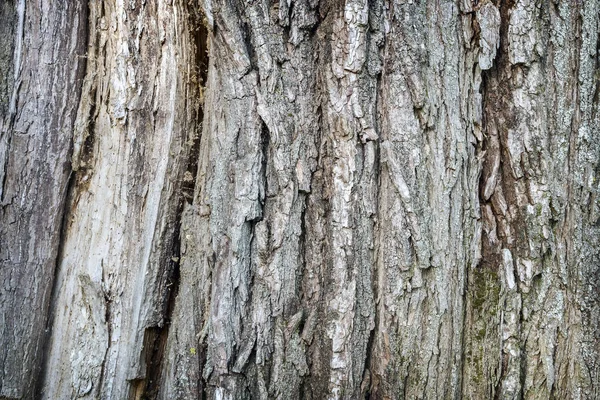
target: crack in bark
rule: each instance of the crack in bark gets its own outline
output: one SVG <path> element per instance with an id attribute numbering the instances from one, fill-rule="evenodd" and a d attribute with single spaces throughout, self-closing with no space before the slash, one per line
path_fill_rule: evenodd
<path id="1" fill-rule="evenodd" d="M 111 307 L 112 303 L 110 291 L 109 293 L 106 288 L 107 286 L 104 279 L 104 272 L 102 272 L 102 282 L 101 280 L 102 288 L 101 286 L 105 308 L 105 316 L 104 316 L 107 329 L 107 344 L 106 349 L 101 365 L 100 374 L 98 382 L 98 387 L 102 387 L 102 385 L 106 376 L 106 364 L 108 359 L 107 357 L 111 349 L 112 339 L 112 332 L 111 317 L 112 311 Z M 101 266 L 103 270 L 103 264 L 101 261 Z"/>
<path id="2" fill-rule="evenodd" d="M 55 306 L 57 300 L 58 290 L 58 281 L 57 277 L 60 272 L 60 261 L 63 257 L 64 249 L 64 241 L 68 228 L 68 224 L 70 216 L 69 207 L 75 188 L 75 173 L 71 172 L 69 175 L 64 203 L 64 207 L 62 215 L 61 226 L 59 236 L 59 245 L 56 260 L 55 259 L 54 278 L 51 286 L 51 290 L 48 315 L 43 341 L 41 367 L 35 390 L 36 396 L 41 396 L 43 388 L 43 378 L 48 368 L 47 362 L 48 354 L 50 349 L 48 345 L 52 334 L 52 329 L 55 312 L 59 308 Z"/>
<path id="3" fill-rule="evenodd" d="M 167 341 L 169 333 L 169 328 L 171 323 L 176 299 L 179 292 L 180 278 L 180 257 L 181 241 L 180 237 L 181 219 L 183 208 L 183 203 L 181 203 L 177 214 L 176 227 L 173 234 L 174 238 L 172 250 L 173 253 L 170 261 L 171 265 L 171 273 L 166 286 L 168 289 L 167 299 L 164 305 L 166 307 L 162 326 L 158 326 L 146 328 L 144 333 L 143 350 L 142 350 L 146 367 L 146 373 L 144 379 L 137 379 L 132 381 L 130 396 L 131 399 L 156 399 L 159 395 L 162 369 Z"/>
<path id="4" fill-rule="evenodd" d="M 194 133 L 192 139 L 186 144 L 189 146 L 187 163 L 181 186 L 182 198 L 176 212 L 171 252 L 168 282 L 166 286 L 168 291 L 164 304 L 163 319 L 162 325 L 146 328 L 144 335 L 143 353 L 146 369 L 145 377 L 131 381 L 130 399 L 158 399 L 160 394 L 161 377 L 165 360 L 167 343 L 177 297 L 179 293 L 180 279 L 181 247 L 182 247 L 181 232 L 182 220 L 186 206 L 193 204 L 198 170 L 202 127 L 204 116 L 204 105 L 203 92 L 207 77 L 209 61 L 208 50 L 208 31 L 205 17 L 200 10 L 194 13 L 195 8 L 191 7 L 187 10 L 189 13 L 190 32 L 194 47 L 195 57 L 195 69 L 192 74 L 191 81 L 199 86 L 195 92 L 200 94 L 200 105 L 195 116 Z M 198 354 L 200 365 L 206 361 L 206 349 L 202 348 Z M 200 397 L 205 398 L 205 383 L 200 386 Z M 192 103 L 197 100 L 191 99 Z"/>
<path id="5" fill-rule="evenodd" d="M 57 278 L 61 271 L 60 263 L 64 256 L 64 247 L 69 225 L 69 221 L 72 215 L 74 200 L 81 181 L 81 173 L 76 172 L 73 168 L 72 159 L 72 155 L 74 151 L 74 138 L 72 138 L 68 155 L 70 172 L 68 177 L 66 186 L 64 191 L 63 206 L 60 223 L 57 254 L 54 263 L 53 279 L 50 288 L 50 295 L 48 305 L 44 336 L 42 340 L 41 355 L 38 374 L 36 379 L 34 392 L 36 397 L 41 397 L 43 392 L 43 379 L 49 367 L 48 362 L 49 353 L 50 349 L 49 344 L 52 333 L 53 322 L 55 314 L 59 308 L 57 305 L 58 297 L 59 283 Z M 83 30 L 83 42 L 86 43 L 86 49 L 90 43 L 91 37 L 90 33 L 92 29 L 89 19 L 91 12 L 89 3 L 85 2 L 83 14 L 80 18 L 80 22 Z M 76 82 L 83 82 L 88 66 L 88 58 L 84 57 L 84 64 L 78 68 L 80 72 Z M 79 101 L 83 95 L 81 90 L 78 91 Z M 88 148 L 91 152 L 93 149 L 93 141 Z M 81 57 L 77 53 L 76 57 Z M 93 123 L 92 118 L 89 123 Z"/>

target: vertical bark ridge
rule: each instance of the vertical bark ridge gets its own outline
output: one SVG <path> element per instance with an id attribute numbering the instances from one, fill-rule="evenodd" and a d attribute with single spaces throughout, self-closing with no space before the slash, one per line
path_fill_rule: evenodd
<path id="1" fill-rule="evenodd" d="M 0 88 L 0 209 L 0 330 L 0 398 L 32 398 L 41 366 L 48 310 L 60 238 L 60 230 L 67 190 L 72 133 L 85 63 L 84 55 L 87 9 L 82 2 L 58 3 L 43 7 L 38 2 L 10 1 L 1 5 L 2 33 L 2 81 Z"/>
<path id="2" fill-rule="evenodd" d="M 404 4 L 394 2 L 389 8 L 384 70 L 383 74 L 381 155 L 382 173 L 380 181 L 378 239 L 378 324 L 375 337 L 375 356 L 378 360 L 373 388 L 375 397 L 440 398 L 457 396 L 461 392 L 463 305 L 463 293 L 466 283 L 466 266 L 474 262 L 477 256 L 477 197 L 462 195 L 476 189 L 478 172 L 473 144 L 476 136 L 477 115 L 475 61 L 478 51 L 472 44 L 473 28 L 469 8 L 450 2 L 419 2 Z"/>
<path id="3" fill-rule="evenodd" d="M 600 369 L 598 362 L 600 351 L 600 332 L 598 327 L 600 319 L 600 302 L 594 294 L 597 289 L 600 267 L 598 262 L 600 229 L 597 219 L 587 217 L 594 215 L 599 206 L 597 194 L 599 186 L 597 177 L 600 154 L 600 126 L 598 116 L 600 105 L 597 95 L 600 85 L 598 77 L 599 66 L 598 49 L 600 45 L 600 3 L 596 1 L 575 3 L 574 12 L 578 22 L 578 52 L 574 56 L 577 61 L 576 79 L 577 83 L 577 112 L 573 121 L 573 129 L 571 133 L 577 150 L 571 161 L 573 199 L 569 203 L 572 220 L 572 234 L 565 237 L 565 244 L 570 244 L 572 237 L 576 237 L 572 248 L 570 264 L 577 267 L 568 269 L 570 281 L 576 288 L 570 291 L 569 321 L 576 327 L 581 326 L 581 331 L 570 337 L 568 343 L 557 356 L 567 360 L 558 371 L 556 396 L 564 396 L 597 397 L 600 393 Z M 578 356 L 574 363 L 568 357 L 574 350 Z M 581 234 L 575 233 L 581 226 Z"/>
<path id="4" fill-rule="evenodd" d="M 371 5 L 362 1 L 351 1 L 330 9 L 331 27 L 323 38 L 331 43 L 330 53 L 324 55 L 323 80 L 325 89 L 323 106 L 324 114 L 323 128 L 329 157 L 322 160 L 330 165 L 324 176 L 329 207 L 326 223 L 328 227 L 328 264 L 323 271 L 326 289 L 323 293 L 324 317 L 322 330 L 325 336 L 319 338 L 321 348 L 329 346 L 330 356 L 320 362 L 329 364 L 327 398 L 360 397 L 365 388 L 362 384 L 365 377 L 367 348 L 374 319 L 374 298 L 372 290 L 373 224 L 376 206 L 375 163 L 377 133 L 375 120 L 376 84 L 380 68 L 378 47 L 381 43 L 381 4 L 376 2 Z"/>
<path id="5" fill-rule="evenodd" d="M 70 211 L 57 285 L 56 306 L 56 311 L 42 390 L 42 398 L 137 398 L 154 394 L 168 334 L 169 315 L 179 261 L 179 222 L 186 193 L 193 182 L 193 164 L 188 163 L 194 144 L 200 101 L 198 75 L 195 65 L 194 25 L 185 2 L 157 2 L 127 5 L 105 1 L 90 3 L 90 60 L 84 85 L 86 92 L 80 103 L 74 142 L 73 167 L 77 175 L 75 194 L 69 203 Z"/>

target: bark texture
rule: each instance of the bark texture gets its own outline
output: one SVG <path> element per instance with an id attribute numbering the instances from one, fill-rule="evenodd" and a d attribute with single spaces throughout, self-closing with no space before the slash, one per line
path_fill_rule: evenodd
<path id="1" fill-rule="evenodd" d="M 144 0 L 52 1 L 9 0 L 0 5 L 0 398 L 23 399 L 358 399 L 594 399 L 600 396 L 600 0 L 481 0 L 255 0 Z"/>
<path id="2" fill-rule="evenodd" d="M 85 49 L 87 38 L 87 6 L 81 2 L 37 2 L 21 0 L 8 0 L 0 4 L 0 280 L 0 398 L 32 398 L 36 382 L 41 370 L 44 336 L 57 256 L 61 241 L 60 231 L 70 173 L 70 154 L 74 125 L 86 62 Z"/>

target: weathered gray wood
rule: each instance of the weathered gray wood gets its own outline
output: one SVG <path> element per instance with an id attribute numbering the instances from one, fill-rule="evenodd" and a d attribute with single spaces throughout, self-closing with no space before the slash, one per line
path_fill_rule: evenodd
<path id="1" fill-rule="evenodd" d="M 168 301 L 171 296 L 179 262 L 179 216 L 192 182 L 189 155 L 196 140 L 199 105 L 199 72 L 195 65 L 195 47 L 190 14 L 185 3 L 162 1 L 128 5 L 106 1 L 90 3 L 90 31 L 95 33 L 90 40 L 88 66 L 74 133 L 74 152 L 72 161 L 76 182 L 69 200 L 69 209 L 58 267 L 53 311 L 52 336 L 49 343 L 41 398 L 51 399 L 68 398 L 138 398 L 145 390 L 152 390 L 151 380 L 160 366 L 160 351 L 168 324 Z"/>
<path id="2" fill-rule="evenodd" d="M 26 398 L 295 399 L 437 399 L 458 398 L 593 399 L 600 396 L 600 182 L 600 1 L 338 0 L 227 0 L 89 1 L 89 11 L 56 5 L 38 10 L 30 1 L 16 0 L 0 5 L 3 36 L 0 41 L 1 172 L 4 177 L 0 251 L 2 255 L 1 332 L 0 397 Z M 29 89 L 22 71 L 37 69 L 37 46 L 26 40 L 32 27 L 20 28 L 19 4 L 27 5 L 24 22 L 37 11 L 54 16 L 46 21 L 74 34 L 56 37 L 54 60 L 80 60 L 82 42 L 88 41 L 85 80 L 81 64 L 40 63 L 47 87 L 37 92 Z M 35 117 L 29 128 L 44 132 L 20 151 L 17 125 L 27 105 Z M 42 352 L 43 329 L 51 290 L 48 340 Z M 54 138 L 52 129 L 58 122 L 66 134 Z M 28 202 L 5 202 L 8 195 Z M 66 197 L 69 164 L 72 180 Z"/>

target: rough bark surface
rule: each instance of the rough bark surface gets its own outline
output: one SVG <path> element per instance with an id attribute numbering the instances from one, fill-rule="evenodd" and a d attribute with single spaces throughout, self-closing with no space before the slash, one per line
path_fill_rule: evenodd
<path id="1" fill-rule="evenodd" d="M 0 4 L 0 280 L 0 398 L 31 398 L 41 369 L 45 328 L 58 251 L 61 244 L 60 233 L 70 172 L 69 162 L 72 144 L 73 130 L 86 63 L 85 52 L 87 37 L 87 6 L 81 2 L 36 2 L 21 0 L 9 0 Z"/>
<path id="2" fill-rule="evenodd" d="M 109 0 L 64 2 L 12 0 L 0 3 L 0 398 L 177 399 L 460 399 L 596 399 L 600 393 L 600 1 L 482 0 L 254 0 Z"/>

